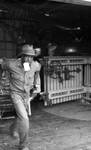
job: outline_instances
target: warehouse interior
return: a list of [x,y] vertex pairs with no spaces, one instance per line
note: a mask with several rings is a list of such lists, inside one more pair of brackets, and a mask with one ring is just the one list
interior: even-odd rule
[[[28,143],[30,150],[91,150],[91,49],[91,1],[81,0],[14,0],[1,0],[0,3],[0,58],[6,57],[11,59],[16,57],[20,52],[22,45],[28,43],[33,44],[35,48],[41,48],[41,53],[37,59],[41,63],[42,67],[40,73],[40,82],[41,94],[38,94],[36,98],[30,102],[31,112],[31,116],[29,116],[30,124],[29,140]],[[16,113],[11,101],[9,93],[9,84],[7,72],[3,72],[0,66],[0,132],[0,150],[18,150],[18,140],[13,140],[10,136],[9,128],[16,115]],[[53,48],[52,52],[48,51]]]

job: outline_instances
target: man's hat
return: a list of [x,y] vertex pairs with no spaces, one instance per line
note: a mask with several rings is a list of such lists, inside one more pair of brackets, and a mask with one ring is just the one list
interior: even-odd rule
[[22,46],[22,50],[20,54],[17,56],[20,56],[24,54],[25,55],[35,56],[35,48],[34,50],[33,45],[26,44]]

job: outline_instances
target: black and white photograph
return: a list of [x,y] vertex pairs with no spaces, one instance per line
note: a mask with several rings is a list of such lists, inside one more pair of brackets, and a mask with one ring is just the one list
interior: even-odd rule
[[91,0],[0,0],[0,150],[91,150]]

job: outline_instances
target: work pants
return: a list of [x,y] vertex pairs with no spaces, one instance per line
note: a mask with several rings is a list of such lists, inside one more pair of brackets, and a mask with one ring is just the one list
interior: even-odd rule
[[19,145],[22,150],[23,147],[27,147],[28,141],[29,126],[29,120],[25,104],[25,101],[26,97],[24,100],[24,97],[18,94],[14,93],[12,93],[11,96],[14,106],[17,116],[15,119],[15,120],[11,128],[13,128],[13,131],[15,131],[19,134],[19,138],[20,140]]

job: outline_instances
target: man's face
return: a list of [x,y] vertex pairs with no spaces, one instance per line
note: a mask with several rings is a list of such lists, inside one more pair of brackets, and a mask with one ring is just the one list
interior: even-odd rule
[[24,62],[29,62],[30,64],[33,60],[33,56],[27,55],[25,55],[24,58]]

